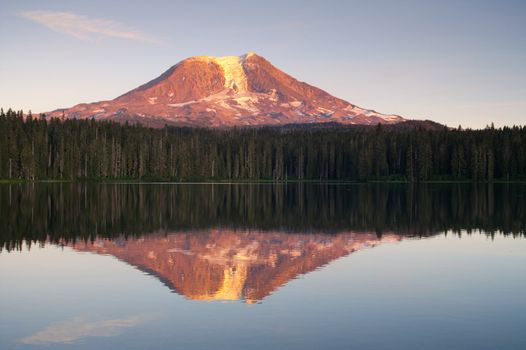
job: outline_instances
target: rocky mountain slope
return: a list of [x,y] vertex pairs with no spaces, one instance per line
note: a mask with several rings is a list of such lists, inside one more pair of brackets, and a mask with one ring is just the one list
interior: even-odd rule
[[148,126],[161,127],[166,125],[205,127],[249,126],[324,123],[358,124],[362,125],[399,123],[407,120],[397,115],[387,115],[361,108],[341,99],[332,96],[323,90],[299,81],[273,66],[270,62],[253,52],[240,56],[214,57],[204,56],[192,57],[179,62],[157,78],[112,100],[78,105],[71,108],[56,110],[45,115],[49,117],[139,122]]

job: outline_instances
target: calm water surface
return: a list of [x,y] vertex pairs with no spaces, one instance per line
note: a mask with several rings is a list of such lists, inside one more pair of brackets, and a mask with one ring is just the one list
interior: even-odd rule
[[416,349],[526,349],[526,238],[526,185],[332,185],[308,184],[283,185],[63,184],[0,185],[0,349]]

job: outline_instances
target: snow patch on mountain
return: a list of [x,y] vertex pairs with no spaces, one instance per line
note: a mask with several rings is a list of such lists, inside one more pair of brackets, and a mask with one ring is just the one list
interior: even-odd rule
[[345,110],[350,112],[355,115],[362,115],[368,117],[373,117],[381,119],[390,122],[403,120],[403,118],[397,115],[392,115],[382,114],[377,112],[373,110],[364,109],[354,105],[349,105],[349,106],[345,108]]
[[244,71],[243,66],[244,56],[227,56],[225,57],[220,57],[215,59],[215,62],[221,66],[224,72],[225,82],[225,87],[228,88],[233,89],[240,93],[248,91],[247,84],[247,78]]
[[168,104],[168,106],[173,107],[183,107],[187,105],[193,104],[198,102],[200,101],[191,100],[193,101],[181,102],[183,103]]
[[231,99],[236,102],[235,108],[236,107],[246,110],[250,112],[255,113],[259,112],[259,108],[255,105],[259,100],[259,98],[253,94],[249,94],[245,95],[239,96],[238,97]]
[[219,65],[222,69],[224,74],[225,82],[224,84],[225,88],[234,90],[240,93],[248,92],[247,78],[243,68],[243,64],[246,58],[254,54],[249,52],[248,54],[240,56],[226,56],[222,57],[202,56],[196,58],[200,60],[209,62],[213,62]]

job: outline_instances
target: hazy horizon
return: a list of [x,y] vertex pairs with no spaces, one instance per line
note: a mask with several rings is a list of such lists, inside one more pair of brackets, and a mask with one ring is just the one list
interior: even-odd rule
[[81,103],[112,99],[158,76],[171,66],[187,57],[201,55],[221,56],[238,55],[254,51],[288,74],[359,106],[416,119],[429,119],[452,126],[481,128],[493,122],[497,126],[526,124],[526,46],[522,45],[526,31],[526,3],[519,1],[328,1],[299,1],[252,3],[238,1],[189,3],[176,1],[153,1],[146,3],[127,1],[32,1],[14,2],[0,1],[0,8],[5,18],[0,24],[0,44],[5,50],[0,67],[0,78],[7,83],[0,87],[0,106],[38,113]]

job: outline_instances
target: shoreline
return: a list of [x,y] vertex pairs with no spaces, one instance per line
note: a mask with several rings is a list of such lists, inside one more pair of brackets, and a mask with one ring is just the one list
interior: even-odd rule
[[102,184],[228,184],[232,185],[239,184],[340,184],[351,185],[374,184],[411,184],[415,185],[420,184],[526,184],[526,180],[502,180],[484,181],[462,180],[435,180],[417,181],[413,182],[404,180],[368,180],[364,181],[352,180],[227,180],[229,179],[219,180],[206,179],[202,180],[159,180],[137,179],[85,179],[63,180],[36,180],[14,179],[8,180],[4,179],[0,179],[0,185],[5,184],[33,184],[56,183],[79,183]]

